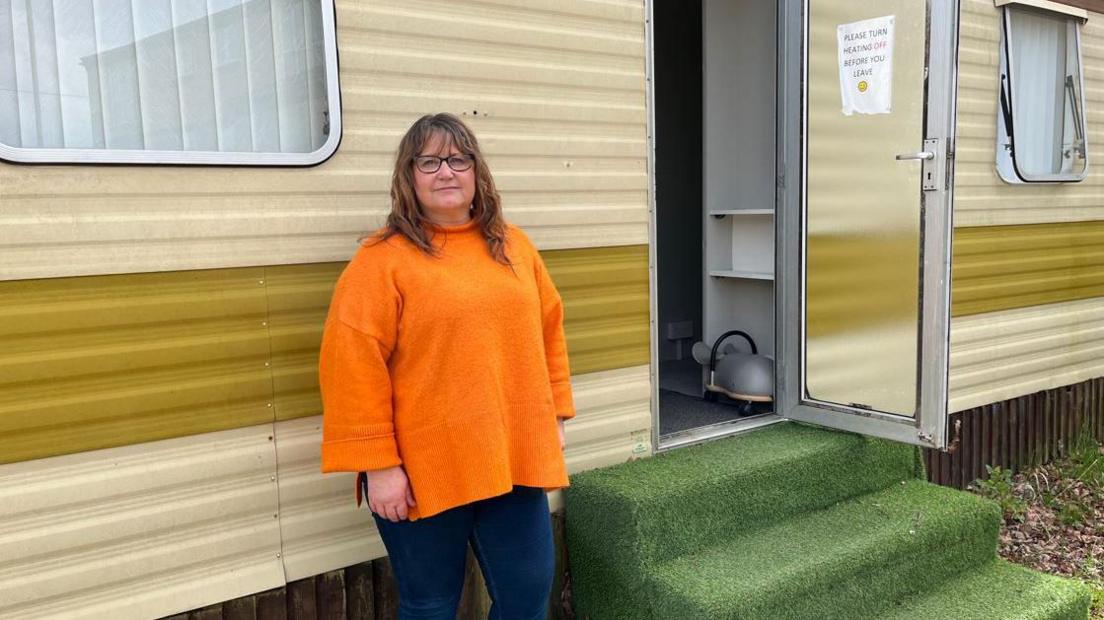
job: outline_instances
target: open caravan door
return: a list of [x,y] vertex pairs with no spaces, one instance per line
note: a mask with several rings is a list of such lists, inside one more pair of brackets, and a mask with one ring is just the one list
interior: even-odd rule
[[958,3],[950,0],[807,0],[803,3],[783,1],[780,16],[784,25],[780,88],[781,191],[778,212],[778,336],[779,340],[778,413],[787,418],[928,447],[946,448],[950,278],[951,186]]

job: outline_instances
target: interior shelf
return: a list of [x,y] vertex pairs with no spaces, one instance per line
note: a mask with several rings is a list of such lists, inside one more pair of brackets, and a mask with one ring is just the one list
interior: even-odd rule
[[709,211],[709,215],[716,217],[721,217],[729,215],[746,216],[774,216],[774,209],[727,209],[725,210],[713,210]]
[[769,272],[737,270],[710,270],[709,275],[715,277],[748,279],[763,280],[774,280],[774,274]]
[[[695,217],[702,230],[701,262],[704,273],[700,278],[703,301],[702,341],[710,343],[728,330],[739,329],[753,336],[762,354],[774,354],[775,321],[774,298],[776,282],[783,277],[775,264],[776,223],[785,213],[777,212],[778,144],[775,128],[778,118],[777,90],[773,87],[781,77],[774,62],[762,62],[762,58],[773,58],[778,48],[776,2],[702,2],[701,35],[701,131],[702,203]],[[667,259],[675,264],[684,258],[668,254]],[[665,114],[686,113],[682,108],[672,108]],[[762,85],[766,88],[748,88],[748,84]]]
[[710,214],[725,213],[735,217],[725,218],[715,217],[708,227],[706,259],[710,275],[719,278],[743,280],[773,280],[775,222],[773,210],[713,210]]

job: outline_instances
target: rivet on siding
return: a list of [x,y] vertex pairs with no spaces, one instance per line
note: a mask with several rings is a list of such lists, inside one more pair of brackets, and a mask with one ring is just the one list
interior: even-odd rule
[[276,477],[274,476],[270,476],[270,481],[276,481]]
[[270,362],[266,361],[264,364],[265,367],[270,367]]
[[273,440],[273,436],[268,436],[268,440],[271,441]]
[[261,324],[263,326],[267,326],[268,324],[268,322],[266,321],[262,321]]
[[266,407],[271,408],[273,405],[273,403],[269,402],[270,403],[266,403]]
[[264,285],[265,283],[265,281],[263,280],[259,280],[258,283],[260,285]]

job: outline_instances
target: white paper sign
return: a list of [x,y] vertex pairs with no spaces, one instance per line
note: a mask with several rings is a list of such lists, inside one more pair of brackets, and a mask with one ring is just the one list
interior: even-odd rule
[[894,27],[894,16],[891,15],[837,26],[842,113],[849,116],[856,112],[862,114],[888,114],[891,110]]

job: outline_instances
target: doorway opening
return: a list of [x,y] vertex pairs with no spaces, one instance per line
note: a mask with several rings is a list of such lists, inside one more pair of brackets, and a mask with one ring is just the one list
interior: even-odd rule
[[[653,6],[656,316],[655,330],[658,395],[658,436],[661,449],[730,433],[775,420],[773,402],[775,344],[774,267],[776,161],[777,5],[759,0],[699,0],[695,2],[655,1]],[[718,348],[719,356],[730,356],[730,367],[716,374],[712,385],[729,389],[723,392],[710,389],[709,356],[716,339],[735,329],[749,336],[728,336]],[[768,393],[764,395],[762,372],[737,370],[736,361],[769,371]]]

